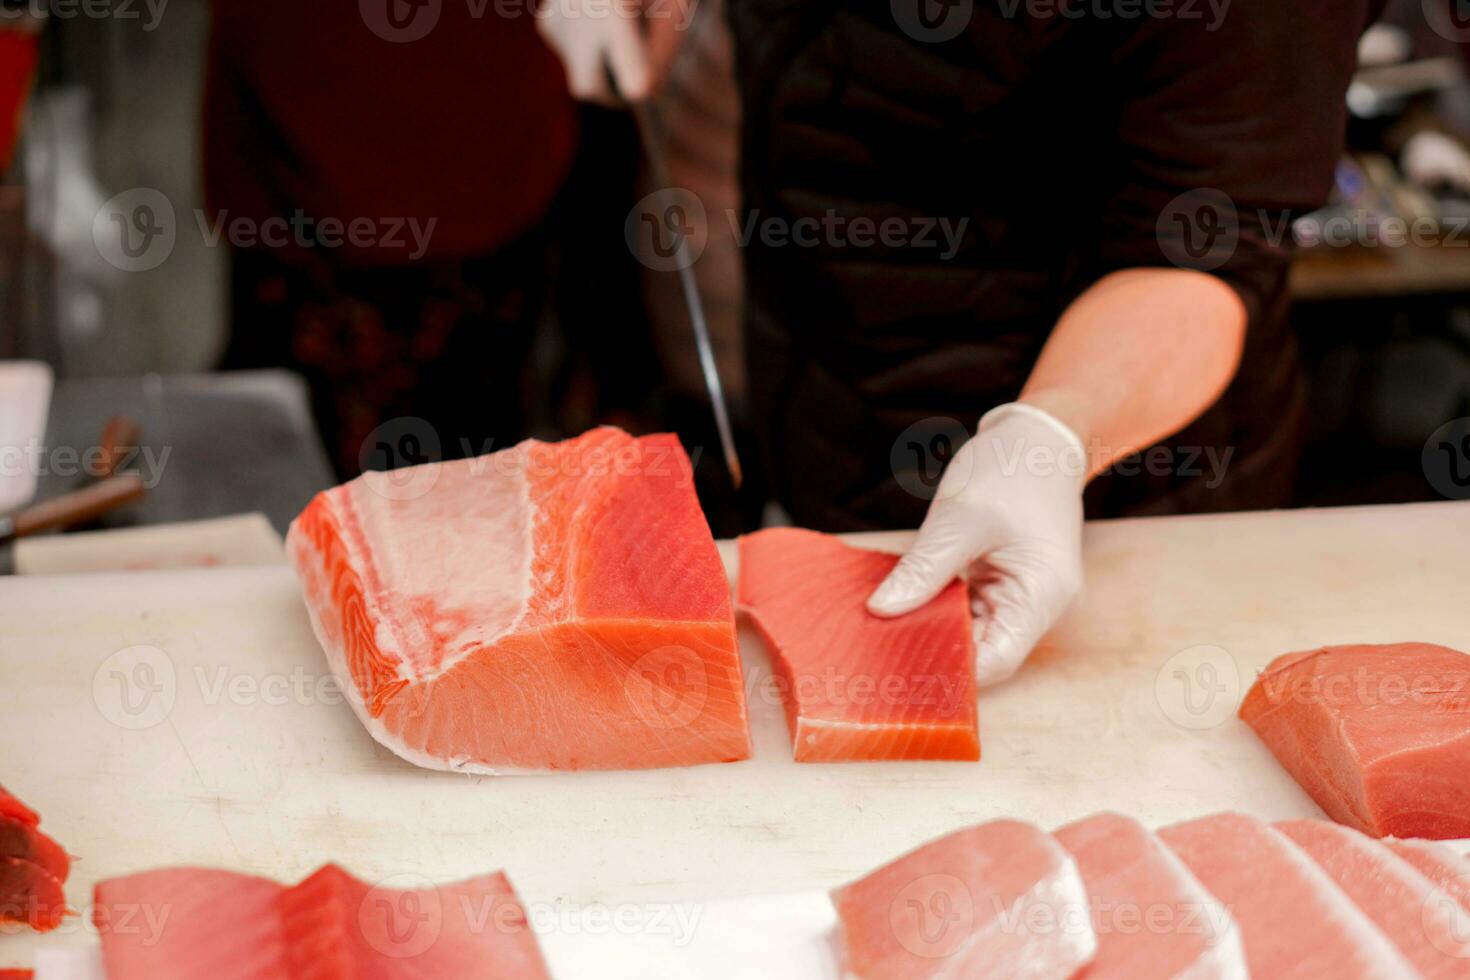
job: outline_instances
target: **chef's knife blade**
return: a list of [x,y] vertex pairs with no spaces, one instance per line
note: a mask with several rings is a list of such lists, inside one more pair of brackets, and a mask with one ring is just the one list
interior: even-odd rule
[[[702,374],[710,400],[725,460],[734,488],[739,489],[743,480],[743,472],[736,447],[724,392],[713,350],[700,292],[688,250],[690,246],[681,226],[675,223],[671,229],[676,237],[676,264],[686,308],[694,335]],[[632,100],[623,99],[632,112],[661,212],[667,214],[676,204],[671,199],[673,186],[663,153],[663,127],[656,107],[648,99]],[[612,66],[604,60],[604,71],[612,92],[622,99]]]

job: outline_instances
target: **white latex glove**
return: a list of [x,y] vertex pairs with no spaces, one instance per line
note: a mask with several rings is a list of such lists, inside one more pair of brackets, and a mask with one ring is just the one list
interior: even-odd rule
[[1407,141],[1401,155],[1401,169],[1414,181],[1426,187],[1446,186],[1460,193],[1470,193],[1470,151],[1459,141],[1445,134],[1432,131],[1425,131],[1416,134]]
[[629,102],[648,98],[666,73],[693,13],[694,0],[543,0],[536,14],[538,31],[563,63],[570,92],[578,99],[609,105],[621,104],[608,86],[605,66],[611,69],[622,97]]
[[929,602],[957,575],[969,580],[973,610],[978,682],[982,687],[1009,678],[1071,602],[1082,586],[1081,537],[1087,462],[1083,443],[1067,426],[1039,408],[1015,402],[992,410],[981,421],[978,432],[952,458],[913,546],[868,601],[870,612],[887,617],[902,615]]

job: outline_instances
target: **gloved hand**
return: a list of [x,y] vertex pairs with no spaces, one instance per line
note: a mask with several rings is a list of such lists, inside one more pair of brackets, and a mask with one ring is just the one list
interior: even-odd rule
[[694,13],[694,0],[543,0],[535,16],[539,33],[562,61],[571,93],[578,99],[609,105],[621,105],[607,83],[605,65],[611,69],[623,100],[638,101],[649,97],[666,74],[682,36]]
[[978,682],[982,687],[1006,679],[1015,672],[1044,633],[1055,623],[1082,587],[1082,495],[1087,473],[1086,450],[1073,430],[1043,410],[1015,402],[990,411],[981,421],[978,433],[955,454],[944,473],[935,498],[911,548],[867,602],[870,612],[883,617],[899,616],[931,601],[957,574],[969,581],[973,609]]
[[1420,185],[1428,187],[1446,187],[1459,194],[1470,193],[1470,149],[1453,137],[1434,131],[1425,131],[1416,134],[1407,141],[1401,154],[1400,164],[1405,174]]

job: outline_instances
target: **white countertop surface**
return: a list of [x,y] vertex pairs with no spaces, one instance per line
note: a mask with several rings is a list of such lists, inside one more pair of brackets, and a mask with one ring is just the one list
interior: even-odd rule
[[[1256,672],[1279,653],[1331,643],[1419,640],[1470,650],[1470,502],[1110,522],[1088,526],[1086,593],[1015,680],[980,696],[983,762],[796,765],[760,643],[742,626],[756,755],[748,762],[677,770],[512,777],[471,777],[416,769],[374,743],[333,690],[289,569],[273,566],[0,579],[0,782],[43,813],[43,827],[79,856],[67,894],[84,911],[95,880],[161,865],[207,864],[294,881],[330,859],[369,879],[400,876],[443,881],[504,867],[534,912],[575,917],[590,907],[801,892],[832,887],[946,831],[1007,815],[1051,827],[1105,808],[1157,825],[1231,807],[1271,820],[1321,814],[1233,713]],[[76,924],[52,936],[0,936],[0,965],[29,962],[33,948],[94,939]],[[899,547],[906,535],[858,537],[872,546]]]

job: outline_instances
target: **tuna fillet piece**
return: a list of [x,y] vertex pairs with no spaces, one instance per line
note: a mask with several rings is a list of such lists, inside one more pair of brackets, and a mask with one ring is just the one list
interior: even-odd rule
[[767,529],[740,539],[739,605],[763,636],[775,667],[797,762],[915,759],[975,761],[980,757],[970,608],[965,585],[957,579],[935,601],[905,617],[887,620],[867,613],[865,601],[896,564],[897,556],[849,547],[832,537],[807,530]]
[[0,786],[0,817],[8,818],[33,827],[39,824],[39,816],[21,801]]
[[39,830],[36,825],[23,823],[13,818],[0,816],[0,857],[20,858],[38,865],[64,883],[70,871],[70,859],[64,849],[51,838]]
[[39,830],[40,816],[15,796],[0,787],[0,922],[21,923],[39,931],[48,931],[57,927],[70,911],[66,906],[64,884],[70,869],[70,858],[57,843]]
[[278,905],[284,925],[292,980],[388,980],[444,977],[459,980],[498,980],[502,978],[550,980],[548,970],[519,899],[503,873],[424,890],[396,890],[360,881],[331,864],[282,895]]
[[330,864],[291,889],[264,878],[202,869],[165,869],[102,882],[97,885],[94,918],[100,934],[107,980],[428,980],[445,976],[473,980],[507,977],[548,980],[544,963],[519,901],[503,875],[495,874],[447,886],[402,891],[365,883]]
[[24,924],[35,930],[45,932],[56,928],[70,911],[66,904],[63,883],[59,878],[34,862],[20,858],[0,856],[0,923],[6,922]]
[[1470,938],[1470,860],[1443,845],[1428,841],[1416,840],[1386,840],[1385,844],[1397,855],[1412,866],[1441,889],[1450,900],[1456,902],[1466,915],[1464,934]]
[[1093,963],[1076,976],[1082,980],[1245,980],[1248,975],[1239,929],[1232,916],[1154,834],[1131,818],[1105,812],[1059,829],[1053,836],[1075,857],[1083,879],[1099,948]]
[[832,894],[840,919],[839,945],[845,969],[861,980],[920,980],[926,978],[1065,980],[1090,962],[1098,947],[1089,921],[1084,888],[1074,859],[1051,837],[1028,823],[1000,820],[963,830],[931,842]]
[[1281,833],[1255,819],[1240,814],[1224,813],[1164,828],[1158,835],[1184,862],[1209,891],[1233,913],[1241,929],[1250,975],[1278,980],[1315,980],[1328,976],[1338,980],[1402,980],[1418,974],[1382,932],[1305,853]]
[[1420,643],[1331,647],[1283,656],[1269,666],[1246,696],[1239,713],[1304,789],[1332,819],[1372,835],[1438,839],[1470,837],[1470,656],[1444,647]]
[[216,870],[179,868],[152,871],[99,882],[94,892],[93,920],[102,941],[103,959],[108,980],[262,980],[288,977],[284,934],[277,903],[283,888],[278,883],[264,878]]
[[376,739],[404,758],[430,768],[478,772],[647,768],[731,761],[749,757],[744,693],[727,578],[693,489],[692,467],[674,436],[636,438],[606,427],[558,445],[531,441],[475,459],[370,474],[319,495],[293,523],[287,541],[318,639],[360,719]]
[[1377,841],[1352,829],[1324,821],[1302,820],[1279,823],[1275,827],[1303,849],[1398,948],[1425,978],[1432,980],[1463,980],[1470,977],[1470,935],[1456,937],[1460,910],[1450,902],[1436,900],[1444,895],[1436,885]]

